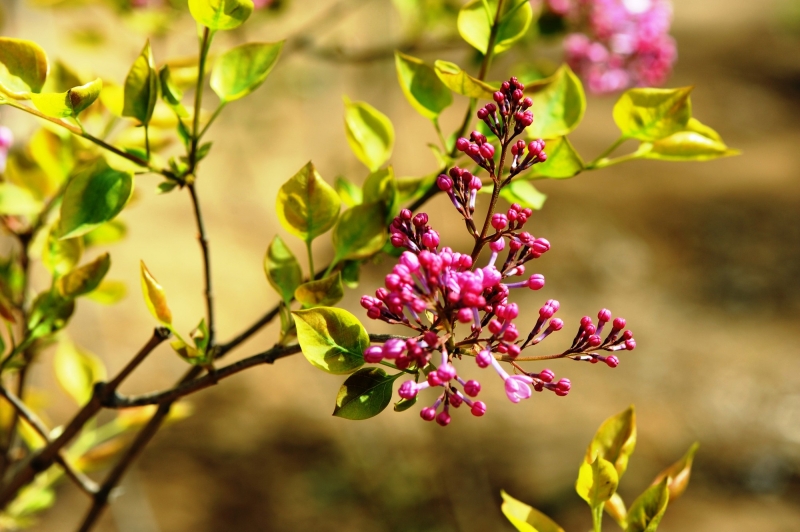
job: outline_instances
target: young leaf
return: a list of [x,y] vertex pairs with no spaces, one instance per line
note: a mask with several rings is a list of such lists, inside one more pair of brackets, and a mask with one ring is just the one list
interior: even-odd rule
[[660,483],[650,487],[637,498],[632,505],[628,513],[628,525],[625,532],[655,532],[666,510],[669,500],[668,478],[665,477]]
[[651,143],[649,150],[643,150],[642,158],[672,161],[705,161],[739,154],[739,150],[729,149],[715,130],[690,117],[685,131],[680,131],[669,136]]
[[280,222],[287,231],[308,242],[329,230],[334,224],[338,218],[341,202],[336,191],[321,178],[310,161],[280,188],[277,198],[276,209]]
[[293,312],[297,329],[298,342],[306,359],[316,367],[332,374],[347,374],[364,365],[363,352],[369,345],[369,337],[364,327],[354,315],[342,309],[327,307],[320,307]]
[[347,207],[352,207],[363,202],[363,194],[361,188],[342,177],[337,177],[334,184],[334,187],[342,201]]
[[102,89],[102,80],[99,78],[94,81],[71,89],[63,93],[53,93],[31,94],[31,99],[34,105],[43,113],[49,116],[58,117],[76,117],[97,99]]
[[592,462],[584,461],[581,466],[576,484],[576,491],[580,497],[584,499],[593,509],[602,505],[605,501],[609,500],[616,490],[618,485],[619,477],[613,463],[598,455]]
[[209,28],[211,30],[231,30],[243,24],[250,16],[254,8],[252,0],[189,0],[189,9],[192,16],[198,23]]
[[388,167],[371,173],[364,182],[363,189],[363,203],[367,204],[372,203],[381,202],[385,207],[386,212],[387,224],[391,222],[391,218],[393,218],[397,207],[397,185],[392,167]]
[[294,295],[296,300],[306,307],[331,306],[341,300],[344,295],[340,271],[325,278],[305,283],[301,285],[295,290]]
[[[492,24],[497,10],[498,0],[471,0],[460,9],[457,22],[459,33],[465,41],[485,55],[488,49]],[[504,4],[496,37],[493,53],[498,54],[508,49],[518,40],[523,37],[530,25],[533,18],[533,12],[530,1],[525,0],[510,0]]]
[[699,447],[699,443],[695,442],[681,459],[664,470],[657,476],[652,485],[654,486],[660,483],[664,478],[668,479],[667,485],[669,490],[669,497],[670,501],[674,501],[683,494],[687,487],[691,476],[691,469],[694,457]]
[[345,127],[346,137],[351,148],[358,159],[371,171],[375,171],[387,161],[392,153],[394,141],[394,130],[390,119],[365,102],[351,102],[345,95],[344,99],[345,111]]
[[104,253],[90,263],[75,269],[57,280],[56,285],[61,295],[67,298],[74,298],[92,292],[100,283],[110,268],[110,254]]
[[601,457],[613,464],[620,479],[626,470],[629,458],[634,450],[636,442],[636,423],[634,407],[632,406],[624,411],[605,420],[596,433],[586,452],[584,461],[589,464],[595,456]]
[[0,37],[0,93],[4,93],[14,98],[26,98],[29,93],[39,93],[45,83],[49,67],[47,57],[43,49],[37,44],[28,40],[5,37]]
[[43,202],[38,199],[28,190],[8,182],[0,182],[0,214],[5,215],[37,215],[44,207]]
[[380,368],[361,368],[348,377],[339,390],[333,415],[337,417],[353,420],[364,420],[375,416],[385,409],[391,401],[392,393],[392,384],[402,373],[389,376]]
[[396,412],[402,412],[410,408],[415,405],[417,401],[417,397],[416,396],[410,399],[401,399],[396,403],[394,405],[393,410]]
[[550,77],[527,85],[525,92],[529,94],[533,101],[532,109],[535,119],[526,132],[532,138],[554,138],[566,135],[575,129],[583,118],[586,107],[585,94],[581,82],[568,65],[564,64]]
[[298,286],[302,283],[302,273],[300,265],[296,258],[280,237],[276,235],[268,248],[264,261],[264,267],[267,278],[270,284],[278,293],[287,304],[290,303]]
[[674,89],[639,88],[627,90],[614,106],[613,115],[614,120],[625,138],[632,138],[647,142],[654,142],[686,129],[692,113],[691,109],[690,94],[692,86]]
[[624,501],[618,493],[614,493],[610,499],[605,502],[604,507],[605,512],[608,513],[623,530],[627,527],[627,512]]
[[399,52],[395,52],[395,62],[399,83],[406,98],[412,106],[424,117],[432,120],[436,119],[443,110],[453,103],[452,94],[439,78],[434,70],[419,59]]
[[133,178],[131,173],[116,170],[110,167],[104,159],[99,159],[77,171],[71,178],[65,190],[61,208],[60,231],[62,240],[85,234],[102,224],[111,220],[121,211],[131,196],[133,189]]
[[74,311],[74,299],[62,297],[57,290],[40,293],[34,301],[28,321],[28,327],[31,339],[38,339],[52,334],[60,330],[65,327]]
[[163,100],[176,114],[180,118],[185,118],[189,116],[187,111],[181,102],[183,97],[183,92],[172,82],[170,67],[164,64],[158,72],[159,76],[161,95]]
[[349,288],[354,289],[358,287],[359,281],[361,263],[358,261],[352,260],[354,261],[345,261],[341,271],[342,279],[343,284]]
[[503,501],[501,508],[502,512],[515,528],[521,532],[564,532],[564,530],[547,516],[534,508],[517,500],[501,489],[501,494]]
[[106,305],[111,305],[116,303],[123,299],[127,293],[127,289],[125,283],[121,281],[109,280],[104,279],[96,289],[89,293],[86,297],[98,303]]
[[434,64],[435,73],[444,84],[447,87],[454,92],[472,98],[486,99],[491,100],[494,94],[498,89],[478,79],[471,76],[454,63],[442,60],[437,60]]
[[106,370],[104,365],[98,357],[80,349],[68,340],[62,340],[59,345],[54,358],[54,367],[57,379],[62,388],[81,406],[87,403],[93,394],[93,384],[106,380]]
[[149,311],[156,319],[165,325],[171,326],[172,319],[172,315],[167,303],[166,295],[164,290],[158,283],[149,271],[142,260],[140,264],[141,276],[141,283],[145,301]]
[[83,242],[86,247],[112,244],[120,241],[127,235],[127,226],[121,221],[117,219],[98,226],[83,236]]
[[236,47],[226,52],[216,60],[211,74],[210,85],[222,103],[231,102],[242,98],[257,89],[265,80],[277,61],[285,41],[280,41],[273,43],[247,43]]
[[547,140],[545,150],[548,159],[545,162],[536,164],[532,168],[533,172],[536,176],[540,176],[552,179],[563,179],[573,177],[582,171],[585,167],[583,160],[570,142],[567,137],[559,137],[555,139]]
[[344,212],[340,218],[333,232],[333,242],[335,250],[335,263],[348,259],[362,259],[368,257],[381,249],[387,238],[386,210],[382,202],[358,205]]
[[532,184],[527,181],[519,180],[514,180],[502,189],[500,194],[504,199],[510,203],[517,203],[522,206],[537,210],[541,209],[547,197],[546,195],[538,191]]
[[122,115],[136,119],[144,125],[149,124],[157,100],[160,82],[155,66],[149,40],[133,64],[126,78],[124,89],[124,103]]

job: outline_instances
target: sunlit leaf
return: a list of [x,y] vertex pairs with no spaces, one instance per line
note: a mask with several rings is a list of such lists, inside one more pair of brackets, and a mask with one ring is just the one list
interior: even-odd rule
[[613,112],[614,121],[622,132],[623,137],[636,139],[647,142],[654,142],[686,129],[692,113],[690,98],[691,87],[672,89],[640,88],[627,90],[615,104]]
[[366,204],[380,202],[384,204],[386,213],[387,225],[394,216],[399,208],[397,194],[397,183],[395,179],[393,170],[391,166],[387,168],[378,170],[370,174],[365,181],[363,187],[363,198],[362,202]]
[[58,331],[65,327],[74,312],[74,300],[70,298],[64,298],[56,289],[39,294],[34,300],[28,320],[28,327],[32,339],[42,338]]
[[532,172],[534,177],[544,177],[552,179],[563,179],[573,177],[582,171],[585,167],[584,162],[567,137],[557,137],[559,138],[547,140],[545,150],[548,159],[542,163],[538,163],[532,167]]
[[90,400],[93,390],[93,384],[106,380],[106,370],[104,365],[98,357],[77,347],[71,342],[63,339],[59,344],[54,357],[54,367],[57,379],[62,388],[81,406],[85,404]]
[[98,303],[106,305],[112,305],[122,300],[127,294],[127,288],[125,283],[121,281],[111,280],[104,279],[96,289],[89,293],[86,297]]
[[681,496],[688,486],[691,474],[691,470],[694,457],[699,447],[699,443],[695,442],[681,459],[664,470],[657,476],[652,485],[658,485],[664,478],[668,479],[667,486],[669,490],[669,498],[671,502]]
[[224,53],[216,60],[211,74],[210,85],[222,102],[229,102],[240,99],[254,91],[264,82],[276,63],[285,41],[280,41],[273,43],[247,43],[236,47]]
[[79,263],[84,249],[83,238],[79,237],[68,239],[60,239],[58,233],[57,227],[53,227],[50,231],[42,255],[42,263],[51,273],[55,277],[60,277],[69,272]]
[[533,101],[531,109],[534,115],[534,121],[526,130],[529,137],[551,139],[566,135],[575,129],[581,121],[584,115],[586,107],[585,94],[580,80],[566,64],[560,67],[553,75],[545,79],[531,83],[526,86],[525,93],[530,95]]
[[492,100],[493,94],[499,89],[471,76],[454,63],[442,60],[437,60],[434,65],[436,75],[452,91],[471,98],[487,99]]
[[576,484],[576,490],[579,496],[585,500],[592,508],[597,508],[610,499],[617,489],[619,477],[613,463],[599,456],[592,461],[584,461],[579,470],[579,475]]
[[269,283],[278,293],[287,304],[290,303],[298,286],[302,283],[302,271],[299,263],[292,252],[277,234],[273,239],[268,248],[264,261],[264,268]]
[[282,226],[291,233],[308,242],[329,230],[334,224],[338,218],[341,202],[335,190],[323,180],[310,161],[279,189],[276,204],[276,210]]
[[333,305],[341,300],[344,294],[340,271],[321,279],[307,282],[301,285],[295,290],[294,295],[296,300],[306,307],[329,306]]
[[605,512],[609,514],[623,530],[627,527],[627,512],[624,501],[618,493],[614,493],[610,499],[605,502],[604,507]]
[[5,215],[37,215],[43,208],[43,203],[39,200],[28,190],[7,182],[0,182],[0,214]]
[[43,49],[36,43],[28,40],[5,37],[0,37],[0,93],[4,93],[14,98],[27,98],[29,93],[39,93],[44,85],[49,68],[47,57]]
[[385,409],[391,401],[392,393],[392,383],[403,373],[388,376],[381,368],[361,368],[348,377],[339,390],[333,415],[339,417],[351,420],[364,420],[375,416]]
[[517,203],[524,207],[530,208],[538,211],[542,208],[547,196],[536,189],[530,182],[518,179],[513,181],[502,189],[500,194],[504,199],[510,203]]
[[172,315],[167,303],[165,291],[152,275],[147,268],[143,261],[140,263],[141,283],[146,304],[151,314],[159,321],[167,326],[171,326],[172,319]]
[[127,228],[123,222],[118,219],[115,219],[98,226],[83,236],[83,240],[86,247],[112,244],[120,241],[127,235]]
[[381,249],[387,238],[386,210],[382,202],[358,205],[344,212],[341,216],[333,232],[333,242],[335,250],[335,257],[334,262],[338,262],[348,259],[360,259],[368,257]]
[[620,479],[625,472],[630,456],[633,452],[636,444],[636,420],[634,407],[632,406],[624,411],[605,420],[596,433],[586,452],[585,462],[590,463],[596,455],[613,463]]
[[641,150],[642,158],[672,161],[705,161],[739,154],[740,152],[727,146],[716,131],[693,118],[690,118],[685,131],[680,131],[669,136],[651,143],[643,145]]
[[[465,41],[485,55],[488,49],[491,30],[498,5],[498,0],[471,0],[460,9],[457,22],[459,33]],[[504,3],[502,9],[494,47],[494,53],[498,54],[508,49],[525,34],[529,27],[533,18],[533,11],[529,0],[509,0]]]
[[548,517],[544,514],[534,508],[515,499],[504,491],[500,491],[503,499],[501,510],[506,517],[519,532],[564,532],[564,530]]
[[163,65],[158,72],[162,99],[180,118],[186,118],[190,115],[181,102],[183,97],[183,93],[180,88],[175,85],[172,80],[170,68],[168,65]]
[[71,271],[59,279],[56,283],[57,288],[64,297],[71,298],[77,297],[89,293],[98,287],[110,267],[110,254],[104,253],[91,262],[86,264]]
[[366,330],[356,317],[343,309],[327,307],[319,307],[294,312],[298,341],[305,357],[312,365],[332,374],[349,374],[364,364],[363,353],[370,343]]
[[46,115],[56,117],[76,117],[97,99],[102,89],[102,80],[98,78],[94,81],[81,86],[75,87],[63,93],[52,93],[32,94],[31,99],[36,108]]
[[664,478],[660,483],[650,487],[637,498],[632,505],[628,513],[628,525],[625,532],[655,532],[666,510],[669,500],[668,478]]
[[370,105],[364,102],[351,102],[345,95],[344,99],[345,109],[345,131],[348,142],[356,157],[371,171],[375,171],[387,161],[392,153],[394,141],[394,129],[390,119]]
[[158,98],[160,81],[155,66],[150,44],[148,40],[144,48],[133,64],[126,78],[124,89],[124,103],[122,115],[134,118],[145,125],[149,124]]
[[346,179],[342,177],[337,177],[335,181],[334,186],[342,201],[347,207],[352,207],[363,202],[363,194],[361,188]]
[[200,24],[214,30],[229,30],[238,27],[248,19],[254,8],[252,0],[189,0],[189,9],[193,18]]
[[436,119],[443,110],[453,103],[452,96],[449,89],[439,78],[433,68],[427,65],[420,59],[395,51],[395,62],[399,83],[407,100],[422,116],[431,120]]

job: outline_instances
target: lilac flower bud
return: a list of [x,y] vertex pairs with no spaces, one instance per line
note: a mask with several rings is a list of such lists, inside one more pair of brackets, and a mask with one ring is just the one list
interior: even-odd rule
[[596,326],[590,323],[590,324],[585,327],[584,330],[587,336],[595,335],[597,329]]
[[418,213],[413,219],[413,224],[417,227],[424,227],[428,222],[428,215],[425,213]]
[[545,277],[541,274],[534,274],[527,280],[527,286],[532,290],[538,290],[544,287],[545,283]]
[[539,313],[540,317],[543,319],[551,318],[555,313],[557,311],[551,306],[547,304],[540,308]]
[[440,386],[442,383],[441,379],[436,371],[433,371],[427,375],[427,381],[430,386]]
[[428,421],[432,421],[436,416],[436,410],[432,407],[426,407],[421,410],[420,415],[423,420]]
[[471,133],[470,137],[479,145],[481,145],[487,141],[486,137],[483,134],[476,130]]
[[517,329],[512,325],[507,328],[503,333],[503,340],[507,342],[513,342],[519,337],[519,333]]
[[470,144],[469,140],[463,137],[460,137],[456,142],[456,147],[458,151],[464,152],[469,148]]
[[401,398],[406,399],[411,399],[415,397],[418,393],[418,388],[416,383],[411,380],[407,380],[402,383],[398,390],[398,394]]
[[382,316],[381,308],[377,306],[371,307],[373,308],[368,309],[367,316],[371,319],[378,319]]
[[405,221],[411,220],[412,216],[413,213],[408,209],[402,209],[400,212],[400,218]]
[[381,346],[369,346],[364,352],[364,358],[367,363],[378,363],[383,360],[383,352]]
[[370,296],[365,295],[361,297],[360,303],[363,308],[368,310],[369,309],[376,304],[376,303],[375,299]]
[[552,379],[553,381],[555,375],[553,371],[549,369],[544,369],[538,374],[538,378],[547,383],[552,382]]
[[460,168],[456,166],[456,167],[451,168],[448,173],[451,178],[456,179],[461,178],[462,175],[464,171]]
[[485,368],[491,365],[493,356],[490,351],[484,350],[479,353],[476,357],[476,362],[479,367]]
[[542,153],[543,149],[545,148],[545,144],[544,140],[540,139],[532,140],[528,145],[528,150],[531,156],[537,156]]
[[519,101],[523,99],[524,95],[522,90],[517,89],[515,90],[514,90],[512,94],[512,98],[517,101]]
[[[502,325],[497,319],[493,319],[489,321],[488,327],[489,331],[493,334],[495,334],[499,333],[502,327]],[[500,309],[504,309],[503,305],[499,305],[498,308]]]
[[563,320],[562,320],[558,318],[553,318],[549,323],[548,329],[549,329],[553,331],[558,331],[562,329],[564,324]]
[[554,308],[555,311],[559,311],[560,305],[559,301],[552,299],[551,299],[546,302],[546,304]]
[[477,117],[481,120],[482,120],[486,119],[489,113],[488,112],[485,108],[482,108],[477,111]]
[[491,219],[491,224],[497,231],[504,229],[508,224],[508,220],[507,216],[501,213],[494,213]]
[[623,337],[621,337],[625,340],[629,340],[633,338],[633,334],[631,330],[627,330],[623,333]]
[[601,322],[607,322],[611,319],[612,315],[611,311],[607,309],[604,308],[599,311],[598,316],[598,320]]
[[561,378],[556,385],[556,389],[561,391],[566,392],[570,391],[571,387],[571,382],[570,380],[566,378]]
[[451,421],[451,417],[446,411],[442,411],[442,412],[437,415],[439,416],[436,416],[436,423],[443,427],[448,425]]
[[519,306],[515,303],[511,303],[506,306],[505,314],[505,318],[509,320],[515,319],[519,314]]
[[533,103],[532,99],[529,97],[525,97],[522,101],[521,103],[522,107],[526,109],[532,107]]
[[438,337],[436,333],[432,331],[427,331],[423,336],[423,341],[430,347],[435,347],[438,343]]
[[453,185],[453,181],[445,174],[440,174],[437,179],[437,185],[439,189],[446,192],[451,190]]
[[492,252],[497,253],[501,252],[505,247],[505,242],[501,237],[500,239],[490,242],[489,246]]
[[632,338],[624,341],[626,342],[624,343],[626,350],[634,350],[636,346],[636,341]]
[[521,350],[521,349],[518,345],[514,344],[507,344],[507,354],[513,358],[515,358],[520,354]]
[[592,318],[589,316],[585,316],[581,318],[580,322],[581,328],[585,328],[590,325],[592,324]]
[[440,241],[438,233],[434,230],[431,230],[422,235],[422,242],[425,247],[430,248],[434,248],[438,247]]
[[475,380],[468,380],[464,385],[464,390],[467,395],[471,397],[476,397],[479,393],[481,389],[481,386],[479,382]]
[[593,347],[597,347],[597,346],[601,345],[602,341],[601,337],[595,334],[592,334],[588,339],[588,344]]
[[495,104],[491,103],[487,103],[485,106],[486,110],[491,114],[493,114],[496,112],[497,108]]
[[436,372],[440,380],[444,383],[448,382],[453,379],[456,375],[456,370],[454,366],[449,363],[445,363],[440,366]]
[[465,153],[473,157],[477,157],[480,153],[480,149],[479,145],[475,144],[471,144],[466,148]]
[[482,184],[481,179],[474,175],[470,181],[469,186],[470,190],[479,190],[482,188]]
[[404,234],[397,233],[392,234],[390,239],[393,246],[400,248],[405,246],[407,238]]
[[473,315],[471,309],[467,308],[460,308],[457,314],[457,318],[459,322],[464,323],[468,323],[473,321]]
[[455,394],[451,394],[449,397],[449,402],[450,406],[456,408],[460,407],[463,402],[463,400],[460,395]]
[[494,101],[500,104],[505,101],[505,97],[503,93],[504,92],[498,91],[493,93],[493,97]]
[[390,359],[394,359],[405,351],[406,346],[404,341],[400,339],[393,338],[384,342],[383,350],[383,354],[384,358]]
[[623,329],[624,328],[626,324],[626,320],[621,317],[617,317],[613,322],[613,329],[618,331]]
[[487,159],[491,159],[494,155],[495,149],[493,145],[488,143],[485,143],[480,146],[480,155]]
[[533,241],[532,249],[537,253],[542,254],[550,250],[550,244],[548,240],[544,238],[538,238]]
[[474,416],[479,417],[483,416],[486,411],[486,404],[481,401],[475,401],[471,408],[471,412]]
[[605,362],[609,367],[614,368],[618,366],[619,364],[619,360],[617,357],[612,355],[613,356],[610,356],[606,357]]

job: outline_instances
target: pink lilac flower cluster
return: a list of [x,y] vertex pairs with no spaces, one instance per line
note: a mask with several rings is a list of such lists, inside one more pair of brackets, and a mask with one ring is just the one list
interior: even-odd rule
[[565,16],[575,31],[566,37],[564,44],[567,63],[586,81],[590,91],[597,93],[608,93],[638,86],[657,86],[665,82],[677,57],[675,42],[669,34],[672,12],[670,0],[548,0],[548,6],[552,12]]
[[[428,225],[429,215],[403,209],[389,227],[392,245],[405,250],[374,296],[363,295],[361,302],[369,318],[407,327],[415,332],[410,338],[393,338],[380,345],[370,345],[363,354],[367,363],[389,363],[416,376],[402,383],[398,393],[404,401],[415,401],[421,391],[431,388],[438,392],[432,405],[421,408],[421,418],[445,426],[451,422],[450,409],[466,405],[474,416],[483,416],[487,405],[476,398],[482,389],[478,380],[464,380],[455,366],[466,357],[473,357],[479,368],[492,368],[503,381],[508,398],[515,403],[531,397],[533,392],[547,390],[564,397],[572,388],[569,379],[556,380],[553,371],[526,372],[519,364],[521,351],[536,345],[565,326],[555,315],[560,306],[558,301],[550,299],[540,308],[536,322],[523,336],[516,321],[520,314],[519,306],[508,298],[513,289],[541,290],[545,284],[544,275],[526,273],[529,263],[551,250],[549,241],[524,230],[534,211],[514,203],[504,212],[489,212],[480,232],[472,220],[477,193],[483,182],[472,173],[456,166],[438,177],[437,186],[447,194],[477,242],[471,256],[440,246],[440,234]],[[541,138],[530,143],[514,140],[534,121],[520,83],[514,77],[503,84],[494,101],[477,111],[500,141],[499,160],[495,161],[496,148],[479,132],[458,140],[456,147],[489,173],[495,195],[520,171],[546,159]],[[572,345],[566,351],[543,358],[566,358],[617,367],[619,360],[612,352],[635,349],[635,342],[622,317],[613,320],[608,336],[600,337],[612,314],[603,308],[596,323],[584,316]],[[475,261],[486,244],[491,252],[487,262],[479,267]],[[504,163],[510,162],[506,177]]]
[[13,144],[14,138],[12,131],[7,126],[0,126],[0,173],[5,172],[6,163],[9,150]]

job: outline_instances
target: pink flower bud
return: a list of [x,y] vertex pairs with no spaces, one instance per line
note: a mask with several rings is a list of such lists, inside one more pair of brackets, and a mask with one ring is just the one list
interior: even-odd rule
[[625,348],[630,351],[634,350],[636,346],[636,341],[632,338],[625,341]]
[[545,283],[545,277],[541,274],[534,274],[527,280],[527,286],[532,290],[538,290],[544,287]]
[[555,318],[551,319],[549,324],[548,329],[551,329],[553,331],[558,331],[562,329],[564,324],[563,320],[562,320],[558,318]]
[[471,309],[467,308],[460,308],[457,314],[457,318],[459,322],[464,323],[468,323],[473,321],[473,315]]
[[526,109],[531,107],[533,103],[532,99],[529,97],[525,97],[522,101],[521,103],[522,107]]
[[514,344],[506,344],[507,346],[507,354],[513,358],[517,357],[520,353],[521,349],[518,345]]
[[592,318],[588,316],[581,317],[580,324],[582,328],[586,328],[587,326],[592,324]]
[[433,371],[427,375],[427,381],[430,386],[438,386],[442,384],[442,380],[439,376],[437,371]]
[[424,227],[428,222],[428,215],[425,213],[418,213],[413,219],[413,224],[417,227]]
[[544,319],[550,318],[555,314],[556,310],[551,306],[547,304],[540,308],[539,313],[540,317]]
[[501,237],[500,239],[490,242],[489,246],[492,252],[498,253],[502,251],[505,247],[505,242]]
[[629,340],[633,338],[633,334],[631,330],[626,330],[623,334],[623,339],[625,340]]
[[436,372],[438,376],[442,383],[446,383],[453,379],[456,375],[456,370],[454,366],[449,363],[445,363],[438,368]]
[[626,320],[621,317],[617,317],[613,322],[613,329],[620,330],[624,328],[626,324]]
[[556,385],[556,389],[559,390],[566,392],[570,391],[571,387],[571,382],[570,380],[566,378],[561,378]]
[[414,214],[408,209],[402,209],[400,212],[400,218],[401,218],[406,221],[410,220],[412,218],[412,214]]
[[432,407],[426,407],[421,410],[420,415],[423,420],[428,421],[432,421],[436,416],[436,410]]
[[415,397],[418,393],[418,389],[417,385],[414,381],[408,380],[402,383],[398,390],[398,394],[401,398],[406,399],[410,399]]
[[475,401],[471,408],[471,412],[474,416],[479,417],[483,416],[486,411],[486,404],[481,401]]
[[464,386],[464,390],[467,395],[471,397],[476,397],[479,393],[481,389],[481,386],[479,382],[475,380],[468,380]]
[[381,317],[382,311],[381,313],[381,308],[377,306],[375,306],[369,309],[368,308],[367,316],[371,319],[378,319]]
[[548,240],[544,238],[538,238],[533,241],[532,249],[536,252],[541,254],[547,252],[550,248],[550,244]]
[[480,155],[480,147],[476,144],[471,144],[466,148],[465,153],[466,153],[471,156],[476,156]]
[[452,393],[449,397],[449,402],[450,406],[456,408],[460,407],[463,402],[462,398],[458,395]]
[[370,363],[378,363],[383,360],[383,349],[379,346],[369,346],[364,352],[364,358],[365,362]]
[[606,322],[610,320],[612,316],[612,315],[611,311],[605,308],[601,309],[598,313],[598,320],[602,322]]
[[361,297],[360,303],[363,308],[368,310],[369,309],[376,304],[375,299],[370,296],[365,295]]
[[446,411],[441,411],[436,418],[436,423],[443,427],[448,425],[451,421],[451,417]]
[[493,100],[499,104],[505,101],[505,97],[503,93],[499,91],[493,93]]
[[436,333],[432,331],[427,331],[423,336],[423,341],[430,347],[435,347],[438,343],[438,337]]
[[552,382],[552,379],[553,381],[555,375],[553,371],[549,369],[544,369],[539,373],[538,378],[547,383]]
[[491,360],[493,356],[490,351],[484,350],[479,353],[476,357],[476,362],[479,367],[485,368],[491,365]]
[[517,89],[515,90],[514,90],[512,94],[512,98],[517,101],[519,101],[523,99],[524,95],[522,90]]
[[515,327],[511,326],[504,331],[503,336],[503,340],[507,342],[513,342],[520,336],[518,331]]
[[479,190],[482,188],[482,184],[481,179],[474,175],[470,181],[469,186],[470,190]]
[[601,337],[597,335],[592,334],[594,335],[589,336],[588,340],[588,344],[593,347],[597,347],[597,346],[601,345],[602,341]]
[[488,112],[485,108],[482,108],[477,111],[477,117],[481,120],[482,120],[486,119],[489,113]]
[[496,105],[492,103],[489,103],[485,105],[485,109],[491,114],[493,114],[495,113],[497,109]]
[[608,366],[612,368],[613,368],[617,367],[619,363],[619,359],[615,356],[611,356],[607,357],[605,361]]
[[497,230],[501,230],[505,228],[508,224],[508,220],[507,216],[501,213],[496,213],[492,215],[491,221],[491,225]]
[[448,173],[451,178],[456,179],[460,178],[463,174],[463,170],[456,166],[452,168],[451,168]]
[[495,149],[493,145],[488,143],[485,143],[480,146],[480,155],[487,159],[491,159],[494,155]]
[[424,246],[430,248],[434,248],[438,247],[440,241],[439,239],[439,235],[435,230],[431,230],[422,235],[422,242]]
[[469,148],[470,144],[469,140],[463,137],[460,137],[456,142],[456,147],[458,151],[464,152]]

